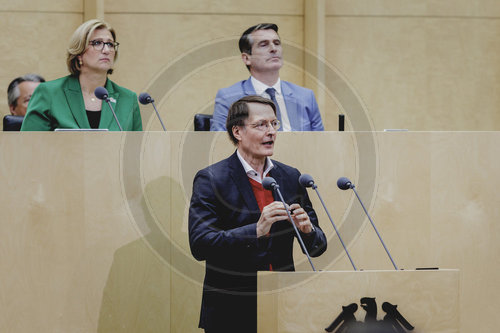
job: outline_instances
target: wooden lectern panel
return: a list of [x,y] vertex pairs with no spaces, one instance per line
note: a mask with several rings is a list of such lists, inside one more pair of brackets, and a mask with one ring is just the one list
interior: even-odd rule
[[[325,332],[325,328],[330,327],[330,332],[340,332],[340,325],[349,325],[347,314],[345,317],[346,321],[342,320],[343,307],[354,307],[355,324],[362,326],[368,324],[367,314],[381,322],[387,314],[385,310],[392,307],[385,302],[398,306],[396,310],[415,329],[404,331],[429,333],[434,332],[459,332],[459,270],[432,270],[428,271],[374,271],[340,272],[259,272],[258,291],[258,333]],[[396,324],[404,328],[403,319],[389,315],[386,320],[395,320]],[[363,301],[369,306],[366,311],[361,305],[361,299],[366,297],[375,299]],[[349,308],[344,313],[349,313]]]
[[[232,154],[234,148],[224,132],[31,133],[0,133],[0,280],[2,284],[0,307],[0,332],[170,332],[174,333],[201,332],[198,326],[205,263],[196,261],[190,253],[188,238],[188,210],[194,176],[198,170]],[[500,223],[500,172],[500,132],[423,132],[391,133],[322,132],[318,133],[280,133],[273,157],[313,176],[356,265],[366,274],[393,267],[352,191],[340,191],[335,184],[338,177],[347,176],[354,182],[398,266],[405,269],[433,266],[460,268],[460,327],[462,332],[497,332],[500,294]],[[328,249],[322,256],[312,259],[316,268],[325,271],[348,271],[352,268],[316,194],[308,190],[322,227],[328,238]],[[393,302],[417,329],[422,328],[409,317],[420,311],[448,311],[451,307],[438,305],[409,312],[406,303],[375,295],[379,310],[383,302]],[[326,308],[323,321],[331,323],[341,306],[359,302],[359,295],[352,299],[342,299]],[[297,271],[310,271],[309,263],[297,245],[294,258]],[[376,141],[371,161],[358,151],[371,139]],[[340,292],[361,289],[362,282],[338,282]],[[299,319],[301,314],[294,306],[298,301],[294,297],[289,307]],[[424,296],[428,289],[424,287],[418,292]],[[363,316],[363,310],[358,308],[357,315]]]

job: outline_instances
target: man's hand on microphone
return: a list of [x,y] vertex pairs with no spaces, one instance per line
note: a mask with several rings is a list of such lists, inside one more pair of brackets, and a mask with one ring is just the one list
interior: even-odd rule
[[300,204],[295,203],[290,206],[291,215],[293,220],[293,221],[298,229],[303,233],[308,234],[310,233],[315,229],[310,221],[309,216],[305,210],[299,205]]
[[287,213],[284,207],[282,202],[278,201],[275,201],[270,204],[264,207],[261,213],[261,215],[257,223],[256,232],[258,238],[264,236],[268,234],[272,225],[276,222],[282,220],[287,220],[288,218]]

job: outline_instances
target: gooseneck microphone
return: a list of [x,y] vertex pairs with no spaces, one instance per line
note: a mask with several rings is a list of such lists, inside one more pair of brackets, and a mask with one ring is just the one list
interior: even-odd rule
[[279,186],[273,177],[265,177],[262,182],[263,187],[268,190],[272,190],[278,193],[280,199],[284,206],[285,210],[287,213],[289,219],[294,229],[300,244],[303,251],[306,255],[308,259],[313,271],[317,271],[316,270],[313,264],[310,256],[304,244],[296,225],[295,225],[289,211],[286,206],[286,204],[279,189]]
[[105,100],[108,103],[109,107],[111,110],[117,124],[121,132],[123,129],[120,123],[112,106],[110,100],[108,92],[106,88],[102,87],[97,87],[94,92],[95,96],[99,99],[101,100]]
[[318,187],[315,183],[312,177],[308,174],[302,174],[299,178],[299,182],[302,186],[306,188],[311,187],[317,194],[320,200],[335,231],[348,257],[355,271],[357,271],[357,269],[348,251],[334,222],[321,196],[319,192]]
[[166,132],[166,129],[158,111],[155,105],[154,100],[147,92],[144,92],[140,94],[138,98],[140,103],[144,105],[146,105],[150,103],[152,104],[158,118],[162,126],[164,131]]
[[337,181],[337,186],[342,190],[346,190],[352,188],[354,188],[354,186],[348,178],[344,177],[340,177]]
[[352,189],[354,192],[363,209],[376,233],[383,246],[393,265],[396,270],[398,270],[398,269],[392,257],[376,227],[370,216],[363,203],[356,190],[355,191],[355,186],[348,178],[344,177],[340,177],[337,182],[337,186],[342,190]]

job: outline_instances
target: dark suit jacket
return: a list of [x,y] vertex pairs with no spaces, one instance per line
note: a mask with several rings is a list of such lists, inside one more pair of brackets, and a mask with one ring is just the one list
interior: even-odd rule
[[[90,129],[90,125],[86,114],[84,102],[78,78],[74,76],[68,76],[55,80],[42,83],[37,87],[30,100],[27,112],[20,131],[52,131],[57,128],[72,129]],[[128,131],[138,131],[142,130],[142,122],[136,94],[129,90],[119,86],[108,79],[105,87],[108,91],[112,105],[123,130]],[[103,101],[101,117],[99,128],[112,130],[118,132],[119,128],[107,103]]]
[[[315,96],[312,90],[302,87],[286,81],[281,81],[281,89],[284,97],[286,108],[292,131],[323,131],[324,127]],[[250,78],[249,79],[238,82],[229,87],[220,89],[216,96],[213,117],[211,121],[211,131],[226,131],[226,121],[229,109],[232,103],[245,96],[251,95],[255,95],[256,93]]]
[[[256,288],[257,284],[256,271],[269,269],[269,263],[276,271],[294,271],[292,252],[295,233],[291,223],[287,221],[280,221],[273,224],[269,237],[256,238],[256,224],[260,216],[260,211],[247,176],[235,152],[232,156],[200,171],[195,176],[189,214],[189,237],[192,254],[198,260],[206,260],[206,267],[200,323],[200,327],[218,332],[256,332]],[[326,250],[326,237],[319,227],[317,218],[307,194],[298,181],[300,174],[298,170],[273,160],[274,167],[269,174],[278,182],[283,196],[288,204],[298,203],[308,212],[311,222],[315,225],[316,231],[302,237],[311,256],[318,256]]]

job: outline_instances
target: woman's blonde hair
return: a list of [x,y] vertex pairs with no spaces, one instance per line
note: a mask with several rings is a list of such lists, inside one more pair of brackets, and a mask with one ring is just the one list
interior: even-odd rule
[[[92,19],[85,22],[77,28],[70,39],[69,46],[67,52],[67,65],[69,72],[73,75],[78,76],[80,73],[80,66],[78,56],[84,53],[90,41],[90,37],[95,30],[101,29],[105,29],[109,30],[115,42],[116,42],[116,34],[113,28],[105,21],[97,19]],[[115,50],[114,59],[116,61],[118,54],[118,50]],[[109,69],[107,74],[112,74],[114,69]]]

